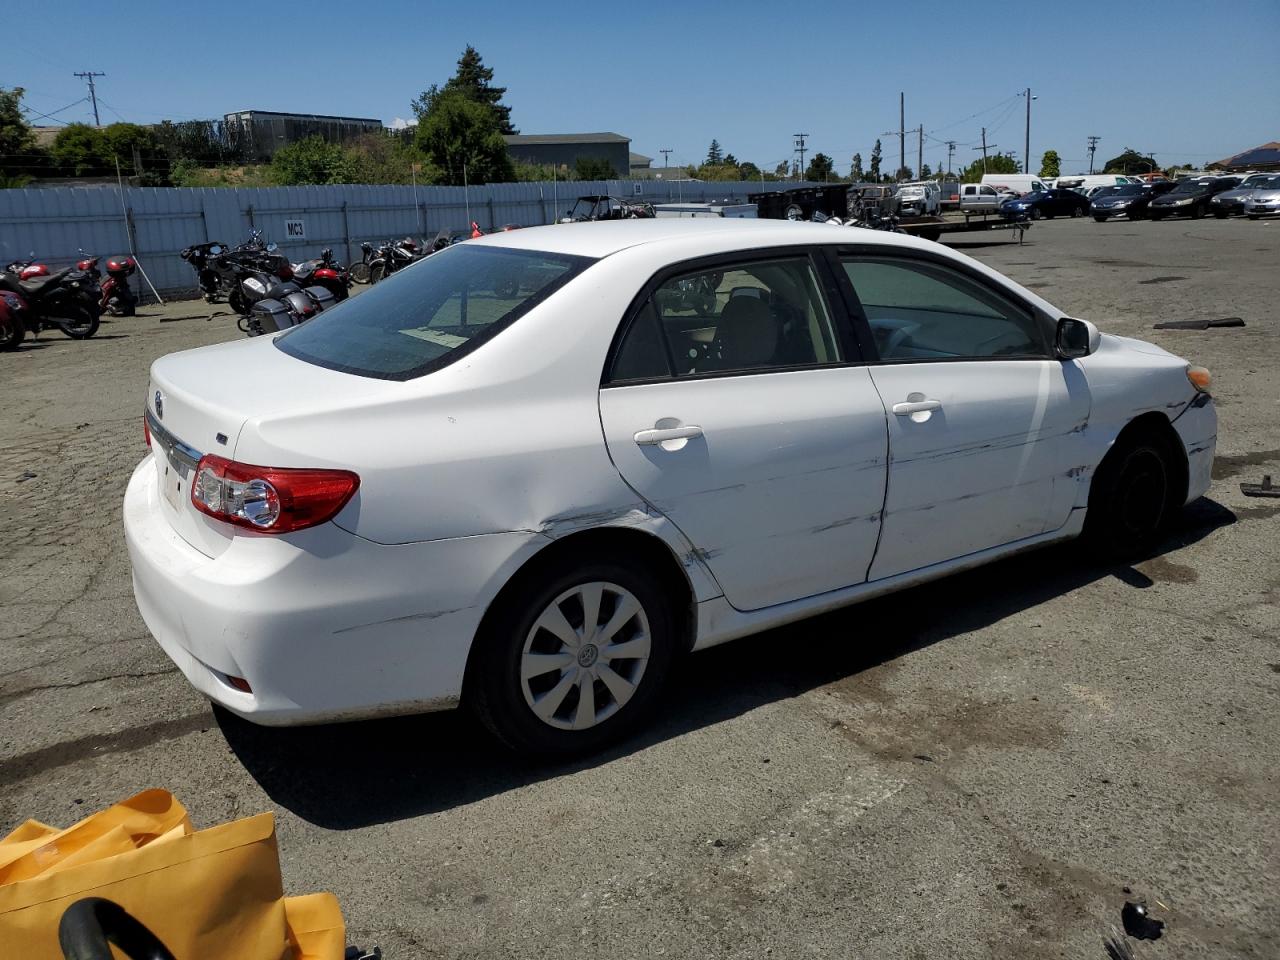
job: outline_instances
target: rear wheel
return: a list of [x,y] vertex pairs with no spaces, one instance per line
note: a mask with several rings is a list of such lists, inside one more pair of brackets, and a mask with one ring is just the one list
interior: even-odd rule
[[16,350],[24,338],[25,330],[23,323],[10,311],[6,309],[0,312],[0,351],[9,351]]
[[81,340],[87,339],[93,336],[99,328],[100,321],[96,311],[80,306],[66,306],[61,308],[64,312],[63,316],[50,317],[50,321],[57,325],[66,336],[72,339]]
[[1200,219],[1204,217],[1206,211],[1203,205],[1196,204],[1192,209],[1191,214],[1192,219]]
[[1101,223],[1106,221],[1107,217],[1103,215],[1094,215],[1095,221]]
[[1163,218],[1164,214],[1161,212],[1156,212],[1152,211],[1149,217],[1152,221],[1157,221]]
[[803,208],[797,204],[792,203],[785,208],[784,215],[784,219],[795,221],[803,220]]
[[1074,219],[1082,216],[1086,214],[1087,210],[1078,206],[1072,208],[1071,215]]
[[368,282],[374,285],[386,277],[385,264],[377,263],[372,265],[368,269],[369,277]]
[[1226,219],[1228,216],[1228,211],[1221,209],[1214,209],[1214,214],[1215,218],[1220,219]]
[[1030,211],[1030,218],[1033,220],[1038,220],[1042,218],[1042,213],[1039,207],[1033,207]]
[[1173,463],[1174,453],[1165,439],[1154,431],[1124,437],[1108,454],[1096,472],[1090,492],[1084,530],[1086,541],[1101,558],[1109,560],[1127,560],[1135,558],[1153,546],[1176,506],[1174,502],[1176,473]]
[[348,272],[350,277],[353,282],[361,284],[366,284],[370,282],[370,268],[368,263],[362,261],[351,265]]
[[593,561],[561,561],[531,575],[503,598],[476,642],[464,698],[485,725],[507,746],[521,753],[553,757],[590,752],[631,732],[647,718],[668,675],[676,647],[676,628],[663,586],[654,576],[619,556],[605,556]]

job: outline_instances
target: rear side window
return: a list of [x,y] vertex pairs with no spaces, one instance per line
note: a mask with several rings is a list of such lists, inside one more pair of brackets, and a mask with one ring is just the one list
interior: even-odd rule
[[343,372],[380,379],[407,380],[422,376],[463,356],[504,329],[545,299],[592,263],[591,258],[463,244],[440,251],[275,339],[278,349],[301,360]]
[[1048,352],[1034,315],[950,268],[922,262],[851,257],[842,261],[871,329],[881,360],[895,362],[928,360],[1044,358]]
[[[832,324],[812,265],[806,256],[726,265],[672,277],[659,286],[641,310],[619,349],[610,380],[673,375],[680,377],[701,376],[731,372],[753,372],[834,363],[841,361]],[[652,339],[656,333],[667,350],[659,354]]]

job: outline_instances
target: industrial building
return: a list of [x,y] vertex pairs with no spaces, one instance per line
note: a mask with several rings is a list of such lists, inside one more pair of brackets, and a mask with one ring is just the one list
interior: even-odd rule
[[316,134],[329,142],[341,142],[371,133],[382,133],[383,125],[380,119],[342,117],[311,114],[298,114],[251,110],[226,114],[224,118],[229,142],[244,147],[246,159],[269,160],[278,149]]
[[513,135],[504,136],[508,153],[513,160],[525,163],[559,167],[573,167],[580,158],[602,159],[609,163],[617,177],[626,177],[630,169],[630,139],[615,132],[564,134]]

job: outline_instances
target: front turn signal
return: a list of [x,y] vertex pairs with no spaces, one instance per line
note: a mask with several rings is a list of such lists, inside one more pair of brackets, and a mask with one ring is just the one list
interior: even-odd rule
[[1199,394],[1200,393],[1208,394],[1211,386],[1211,375],[1208,369],[1200,366],[1196,366],[1188,365],[1186,372],[1187,378]]

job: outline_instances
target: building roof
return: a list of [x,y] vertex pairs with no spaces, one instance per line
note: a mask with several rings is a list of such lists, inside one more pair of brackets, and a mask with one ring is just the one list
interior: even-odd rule
[[541,144],[630,143],[630,138],[611,132],[602,132],[598,133],[546,134],[525,134],[504,136],[504,140],[508,146]]
[[639,153],[629,152],[629,166],[633,167],[642,166],[649,166],[652,162],[653,158]]
[[1217,162],[1214,166],[1226,168],[1246,168],[1280,165],[1280,141],[1272,141]]
[[322,120],[376,124],[382,125],[381,119],[325,115],[310,113],[300,113],[268,111],[251,109],[227,113],[224,117],[238,117],[243,114],[247,114],[257,117],[282,117],[313,120]]

